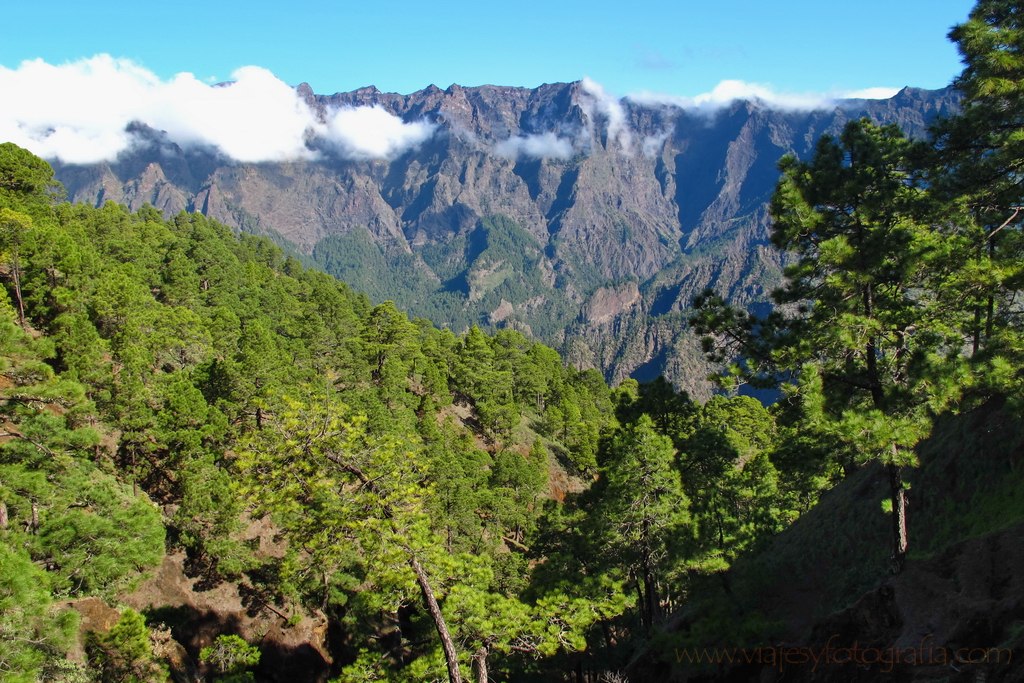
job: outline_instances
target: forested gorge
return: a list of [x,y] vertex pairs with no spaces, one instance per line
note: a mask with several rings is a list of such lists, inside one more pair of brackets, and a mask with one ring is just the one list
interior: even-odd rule
[[[165,611],[123,609],[110,629],[82,629],[79,606],[90,597],[116,607],[171,554],[180,554],[199,591],[234,585],[246,608],[286,630],[311,619],[329,628],[329,676],[343,681],[632,680],[648,661],[670,662],[673,648],[722,639],[755,644],[779,631],[771,616],[739,605],[732,569],[810,513],[824,493],[868,467],[883,467],[890,486],[886,512],[892,539],[887,562],[864,562],[873,580],[901,571],[918,546],[907,522],[907,480],[936,424],[995,402],[1019,420],[1022,366],[1020,188],[1024,32],[1020,2],[981,0],[969,21],[951,33],[965,57],[963,115],[940,123],[928,141],[907,141],[897,129],[855,120],[838,139],[824,137],[811,160],[784,159],[773,205],[774,245],[790,256],[787,278],[768,317],[737,310],[710,292],[695,302],[692,325],[706,336],[706,351],[723,366],[723,393],[700,405],[662,380],[609,387],[598,371],[567,368],[555,351],[514,331],[446,330],[369,299],[261,238],[237,233],[196,213],[164,219],[156,209],[66,204],[46,162],[8,142],[0,147],[0,677],[14,681],[290,680],[261,659],[261,638],[226,628],[200,649]],[[779,388],[779,400],[769,407],[735,390],[744,383]],[[925,510],[930,492],[914,490]]]
[[[255,604],[290,619],[314,611],[329,616],[347,634],[336,672],[350,681],[385,673],[415,681],[489,667],[493,675],[546,675],[583,656],[607,666],[686,597],[687,575],[721,571],[735,555],[806,508],[829,475],[826,463],[812,477],[780,476],[769,455],[778,443],[775,416],[752,399],[719,397],[700,407],[665,382],[609,388],[597,372],[566,369],[555,352],[510,330],[488,336],[475,327],[460,335],[409,319],[387,302],[376,306],[328,276],[305,268],[261,237],[238,236],[197,214],[164,221],[151,209],[132,214],[111,203],[101,209],[57,203],[48,165],[7,143],[2,149],[5,254],[4,425],[2,492],[6,615],[3,666],[26,679],[79,669],[62,658],[74,631],[74,613],[50,605],[93,595],[112,600],[160,562],[166,548],[186,550],[192,571],[206,581],[244,583]],[[147,645],[145,621],[125,615],[125,642],[96,635],[87,646],[89,672],[111,680],[164,675]],[[242,538],[247,520],[269,516],[288,549],[280,557],[263,556]]]

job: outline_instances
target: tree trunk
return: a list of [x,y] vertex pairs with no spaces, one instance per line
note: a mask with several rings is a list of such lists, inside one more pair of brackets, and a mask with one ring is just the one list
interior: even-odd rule
[[413,570],[427,606],[428,611],[433,621],[441,641],[448,671],[449,683],[462,683],[456,650],[445,621],[432,589],[425,571],[415,556],[410,556],[409,563]]
[[25,313],[23,300],[20,281],[20,264],[16,251],[12,260],[12,276],[18,310],[19,320],[19,324],[24,330],[25,326]]
[[488,652],[486,647],[482,646],[472,655],[472,666],[476,683],[488,683],[488,679],[487,660]]
[[[867,382],[874,406],[883,411],[884,397],[882,391],[877,364],[877,340],[873,335],[867,341],[864,353],[867,372]],[[873,311],[874,306],[872,285],[867,285],[864,290],[863,297],[864,315],[869,318],[874,318]]]
[[4,501],[0,501],[0,530],[6,530],[9,525],[9,516],[8,509]]
[[31,513],[29,525],[29,530],[31,534],[35,535],[39,528],[39,514],[37,501],[33,500],[31,503]]
[[601,620],[600,623],[605,644],[605,648],[610,651],[613,647],[613,643],[611,633],[608,624],[605,620]]
[[903,485],[901,468],[895,464],[889,464],[887,468],[889,476],[892,507],[892,526],[893,542],[892,563],[893,573],[900,574],[903,568],[908,547],[908,540],[906,510],[907,503],[906,498],[906,492]]
[[850,477],[857,471],[856,463],[845,457],[841,465],[844,479]]
[[995,301],[993,296],[989,295],[987,302],[985,333],[985,338],[987,344],[990,341],[993,333]]
[[644,585],[646,596],[646,610],[648,614],[648,627],[653,629],[654,625],[659,621],[660,615],[660,601],[658,595],[657,585],[653,575],[649,568],[645,567],[644,576]]
[[981,306],[975,306],[974,313],[974,321],[972,333],[972,358],[978,354],[980,348],[981,328]]
[[646,613],[647,619],[647,628],[652,630],[658,618],[658,608],[659,604],[657,586],[651,560],[653,553],[650,540],[653,534],[651,530],[653,525],[650,517],[645,515],[642,524],[642,532],[640,548],[642,559],[641,565],[644,597],[645,601],[642,608]]
[[[987,345],[990,342],[993,330],[993,323],[995,304],[994,296],[991,292],[987,298],[985,331],[985,340]],[[988,260],[990,268],[994,259],[995,253],[995,234],[1009,223],[1009,219],[1003,226],[991,233],[988,238]],[[1014,212],[1015,217],[1017,212]]]
[[640,578],[638,576],[635,581],[635,585],[637,596],[637,605],[640,612],[640,624],[641,630],[644,630],[648,624],[646,611],[645,607],[646,603]]

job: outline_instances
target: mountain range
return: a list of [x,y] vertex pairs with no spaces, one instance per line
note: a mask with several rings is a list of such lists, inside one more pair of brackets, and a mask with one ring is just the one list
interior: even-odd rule
[[556,347],[577,367],[598,367],[609,380],[667,378],[699,399],[710,395],[709,369],[684,321],[692,296],[710,286],[747,307],[763,305],[781,277],[782,257],[770,246],[768,203],[778,177],[777,162],[785,154],[807,157],[822,134],[838,134],[846,122],[863,116],[900,126],[909,136],[924,136],[931,120],[957,111],[958,95],[951,89],[932,91],[906,88],[887,100],[840,100],[797,109],[744,100],[710,108],[653,96],[615,99],[587,79],[535,88],[435,86],[404,96],[369,87],[325,97],[299,85],[297,95],[325,121],[330,112],[380,110],[418,127],[414,138],[374,156],[330,146],[310,136],[304,160],[252,163],[234,162],[212,149],[175,142],[166,133],[139,125],[133,132],[136,144],[114,161],[90,165],[54,164],[71,200],[98,205],[110,200],[136,208],[149,203],[169,215],[183,211],[200,212],[241,230],[271,236],[299,256],[379,300],[392,299],[403,309],[458,331],[474,325],[516,328]]

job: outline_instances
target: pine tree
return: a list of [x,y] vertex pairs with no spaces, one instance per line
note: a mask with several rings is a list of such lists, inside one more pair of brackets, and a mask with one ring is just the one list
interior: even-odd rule
[[695,550],[687,558],[688,565],[702,571],[713,572],[726,570],[734,559],[758,540],[778,529],[778,474],[768,456],[775,440],[773,419],[766,409],[752,397],[716,397],[706,403],[692,420],[693,430],[681,445],[680,462],[685,491],[692,502],[691,510],[696,526]]
[[1024,188],[1021,181],[1024,170],[1024,8],[1015,0],[980,0],[966,22],[953,28],[949,35],[960,51],[965,67],[953,85],[964,95],[961,114],[939,122],[933,130],[934,160],[937,168],[930,180],[947,204],[947,213],[958,217],[946,225],[947,238],[957,242],[956,259],[946,284],[949,314],[961,313],[974,355],[999,364],[999,358],[1008,354],[1018,361],[1024,350],[1024,329],[1015,300],[1024,285],[1024,239],[1019,228],[1024,220]]
[[692,533],[689,502],[683,490],[679,473],[675,466],[675,450],[670,439],[657,433],[654,423],[648,415],[642,415],[639,419],[617,432],[608,445],[601,470],[604,487],[599,505],[598,518],[612,561],[626,571],[638,595],[642,628],[650,629],[660,620],[662,585],[673,549]]
[[786,376],[815,375],[818,381],[802,381],[799,386],[806,392],[817,392],[823,407],[820,416],[839,439],[852,445],[860,460],[882,462],[890,480],[893,534],[892,559],[894,571],[901,571],[908,545],[903,469],[916,463],[913,447],[930,432],[932,417],[950,403],[962,387],[961,332],[949,323],[934,287],[935,263],[945,256],[944,241],[928,219],[934,205],[914,174],[910,142],[894,127],[880,127],[863,120],[848,123],[840,139],[821,138],[809,163],[786,157],[779,163],[783,174],[772,200],[772,243],[795,259],[786,270],[786,284],[774,296],[783,309],[763,319],[731,310],[714,296],[699,297],[692,322],[698,331],[714,333],[706,347],[744,357],[732,370],[734,376],[776,381]]

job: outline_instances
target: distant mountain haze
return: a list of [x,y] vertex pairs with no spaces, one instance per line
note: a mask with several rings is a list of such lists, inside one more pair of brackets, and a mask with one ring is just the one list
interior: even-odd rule
[[662,374],[697,398],[709,395],[708,368],[685,324],[685,312],[694,295],[709,285],[746,306],[763,303],[782,275],[780,257],[770,245],[768,203],[778,177],[777,160],[788,152],[807,157],[820,135],[839,132],[847,121],[863,116],[901,126],[909,135],[922,136],[933,119],[956,112],[958,97],[951,89],[928,91],[907,88],[886,100],[681,102],[654,97],[614,98],[588,80],[534,88],[433,86],[409,95],[383,93],[372,87],[323,97],[300,85],[297,92],[317,122],[300,159],[276,162],[236,162],[214,145],[181,143],[167,132],[132,123],[132,144],[113,161],[79,165],[57,162],[54,166],[72,201],[99,204],[112,200],[136,208],[150,203],[166,214],[196,210],[245,231],[273,235],[316,264],[378,300],[393,299],[400,307],[458,331],[474,324],[517,328],[561,349],[571,364],[598,367],[613,382],[631,376],[646,380]]

